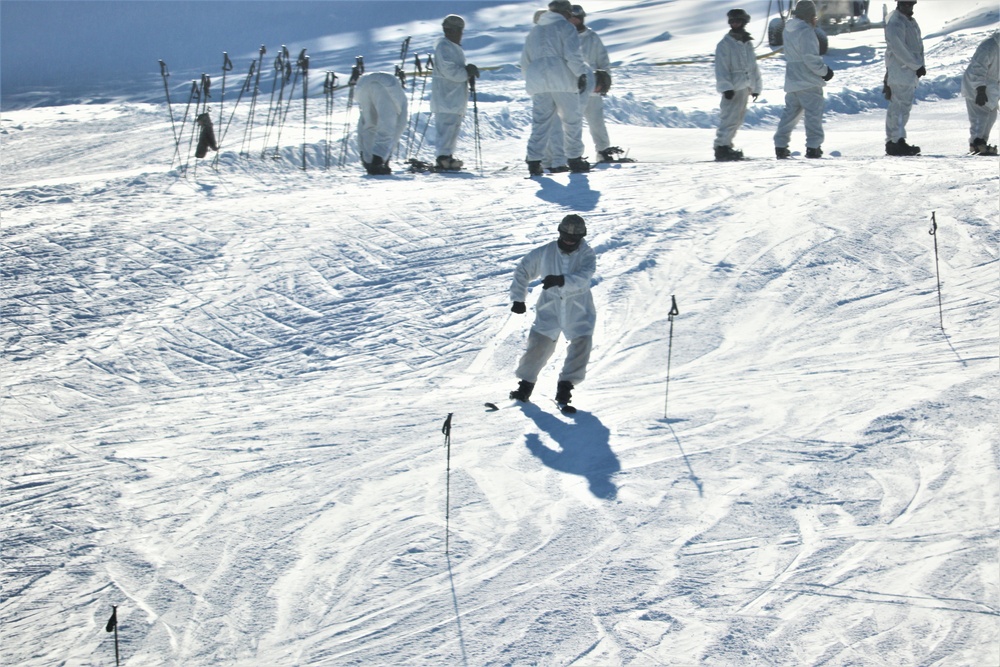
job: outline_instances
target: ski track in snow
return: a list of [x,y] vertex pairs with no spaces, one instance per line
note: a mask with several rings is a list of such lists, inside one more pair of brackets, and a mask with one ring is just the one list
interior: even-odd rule
[[[910,126],[926,133],[929,156],[908,161],[880,157],[881,121],[867,106],[881,60],[875,47],[835,54],[863,86],[837,94],[825,129],[840,158],[718,165],[708,161],[714,108],[683,88],[701,87],[711,65],[688,65],[663,82],[643,66],[623,71],[609,104],[612,137],[628,137],[640,162],[526,181],[521,161],[528,124],[520,83],[501,69],[492,98],[480,102],[486,174],[360,176],[356,165],[325,170],[321,121],[310,126],[306,172],[293,139],[272,159],[242,158],[235,147],[184,172],[169,167],[173,138],[162,107],[136,103],[45,108],[5,114],[2,240],[3,585],[1,663],[94,665],[111,655],[102,624],[117,603],[125,665],[689,665],[997,664],[1000,611],[997,420],[998,247],[996,162],[949,155],[965,136],[963,103],[947,95],[981,31],[944,37],[928,48],[951,67],[915,109]],[[533,405],[507,406],[531,317],[510,315],[507,291],[513,266],[571,210],[585,216],[599,261],[593,289],[600,314],[588,381],[576,390],[577,415],[560,415],[553,402],[558,356],[542,374]],[[751,155],[769,156],[774,113],[763,108],[738,135]],[[454,412],[450,467],[449,553],[445,554],[445,453],[440,425]],[[931,211],[937,218],[945,330],[939,323]],[[780,60],[764,63],[769,91],[777,90]],[[668,340],[670,296],[681,310]],[[669,404],[663,382],[670,350]]]

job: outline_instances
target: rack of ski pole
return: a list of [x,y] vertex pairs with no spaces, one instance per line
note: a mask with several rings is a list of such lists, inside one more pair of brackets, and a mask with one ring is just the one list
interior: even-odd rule
[[[303,48],[296,56],[283,44],[272,56],[265,45],[261,45],[256,58],[249,61],[241,76],[227,52],[222,53],[218,90],[213,89],[213,75],[206,73],[182,86],[187,98],[177,96],[178,86],[171,86],[169,67],[163,59],[159,61],[173,143],[171,166],[186,175],[195,173],[200,162],[207,157],[212,169],[218,169],[221,160],[253,159],[294,164],[305,172],[311,166],[325,170],[345,166],[357,159],[355,135],[357,122],[355,87],[365,70],[364,56],[356,56],[348,77],[328,69],[310,88],[310,57]],[[409,54],[410,40],[408,36],[402,43],[396,73],[409,97],[408,125],[395,155],[402,163],[419,157],[432,114],[424,103],[428,95],[427,84],[435,66],[431,54]],[[324,104],[309,105],[309,95],[317,96],[321,88]],[[476,108],[475,139],[479,158],[478,113]],[[412,64],[412,72],[406,72],[406,64]],[[234,94],[234,79],[240,88]]]

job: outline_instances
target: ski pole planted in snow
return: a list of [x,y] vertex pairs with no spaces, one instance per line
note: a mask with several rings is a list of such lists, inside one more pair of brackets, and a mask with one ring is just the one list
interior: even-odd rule
[[175,125],[171,102],[170,100],[169,87],[167,80],[169,76],[167,65],[163,60],[159,60],[166,96],[168,111],[171,121],[172,131],[175,142],[175,147],[178,142],[176,125]]
[[114,632],[115,656],[117,666],[120,662],[119,653],[118,628],[117,615],[117,605],[113,605],[113,612],[107,623],[105,628],[106,632]]
[[672,305],[668,315],[668,320],[670,324],[668,342],[668,353],[665,396],[664,419],[667,419],[667,414],[669,390],[670,371],[672,351],[673,325],[674,319],[679,313],[675,296],[672,295]]
[[446,546],[445,550],[446,556],[449,552],[450,524],[450,455],[451,433],[451,424],[453,413],[449,413],[442,428],[442,432],[444,435],[446,450]]
[[943,321],[943,311],[941,291],[941,285],[938,254],[937,233],[936,212],[932,212],[931,226],[929,233],[934,239],[935,263],[937,282],[937,289],[939,308],[940,327],[944,330]]

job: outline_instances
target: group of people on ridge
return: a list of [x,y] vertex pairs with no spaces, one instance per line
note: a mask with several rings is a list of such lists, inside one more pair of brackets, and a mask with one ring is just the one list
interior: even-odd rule
[[[825,103],[823,87],[835,74],[822,57],[817,31],[817,8],[814,0],[798,0],[783,30],[784,53],[786,68],[784,81],[785,107],[774,136],[775,155],[779,159],[789,159],[791,134],[801,119],[805,118],[806,158],[821,158],[824,135],[822,119]],[[887,100],[885,153],[891,156],[911,156],[920,154],[920,147],[906,143],[906,130],[919,79],[927,74],[921,31],[914,17],[915,0],[899,0],[885,23],[886,69],[883,92]],[[717,91],[722,94],[719,125],[714,144],[716,161],[743,160],[743,153],[732,146],[733,139],[743,121],[749,98],[757,99],[763,88],[751,38],[746,28],[751,16],[742,9],[732,9],[726,14],[731,30],[718,44],[715,57]],[[969,152],[976,155],[997,156],[997,147],[989,145],[987,140],[995,123],[1000,92],[1000,32],[996,32],[979,45],[963,76],[962,93],[966,99],[970,126]]]

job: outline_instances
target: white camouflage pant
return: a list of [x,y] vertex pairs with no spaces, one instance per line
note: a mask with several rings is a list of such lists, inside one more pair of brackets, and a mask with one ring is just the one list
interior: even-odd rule
[[445,113],[435,113],[436,145],[436,155],[440,156],[449,155],[453,155],[462,126],[464,118],[464,114]]
[[557,93],[542,93],[532,95],[532,129],[527,148],[527,161],[541,161],[545,155],[546,144],[551,133],[554,118],[558,117],[562,124],[563,132],[563,145],[566,156],[570,158],[582,157],[584,149],[582,138],[583,118],[580,95],[572,92],[561,92]]
[[785,108],[774,137],[774,146],[779,147],[788,147],[792,133],[801,118],[805,115],[806,148],[819,148],[822,144],[825,137],[823,128],[822,119],[825,103],[822,86],[799,91],[786,93],[785,98]]
[[989,108],[985,105],[981,106],[975,104],[974,100],[966,99],[966,103],[968,115],[970,123],[970,146],[978,137],[989,143],[989,136],[996,121],[998,113],[997,107]]
[[[529,334],[526,351],[521,358],[514,375],[520,379],[533,383],[537,382],[538,375],[555,351],[558,342],[532,330]],[[592,336],[582,336],[569,341],[566,358],[559,376],[559,381],[568,381],[576,385],[585,379],[587,367],[592,348]]]
[[732,99],[721,98],[720,106],[719,125],[714,144],[716,146],[731,146],[737,132],[743,123],[750,94],[750,89],[735,90]]
[[586,121],[597,153],[610,147],[610,140],[604,117],[603,108],[603,97],[598,94],[590,94],[587,100],[584,109],[584,117]]
[[909,119],[915,96],[915,87],[897,85],[890,85],[891,95],[889,99],[885,125],[886,129],[886,141],[895,142],[906,137],[906,125]]
[[357,131],[359,150],[363,162],[372,162],[372,155],[378,155],[387,162],[397,145],[407,123],[407,98],[401,88],[388,88],[375,84],[363,86],[359,84],[355,92],[359,109],[359,118]]

